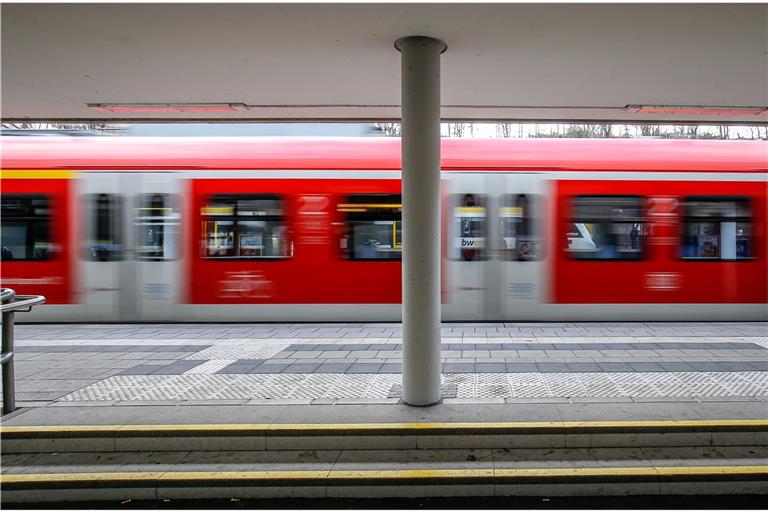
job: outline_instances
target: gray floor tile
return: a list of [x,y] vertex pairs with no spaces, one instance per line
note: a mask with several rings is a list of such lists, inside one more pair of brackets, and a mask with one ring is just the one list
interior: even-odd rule
[[320,365],[320,363],[295,363],[289,365],[284,369],[282,373],[313,373]]
[[512,373],[538,373],[539,369],[535,363],[511,363],[507,362],[506,365],[507,372]]
[[543,373],[564,373],[570,371],[566,363],[557,363],[537,362],[536,365],[539,371]]
[[487,363],[475,363],[475,372],[480,373],[506,373],[506,363],[499,363],[495,362],[491,363]]
[[635,371],[627,363],[621,362],[598,362],[598,364],[604,371],[609,372],[630,372]]
[[154,373],[158,369],[158,365],[138,365],[126,369],[118,373],[118,375],[150,375]]
[[696,371],[722,371],[722,369],[718,363],[714,362],[689,362],[688,364]]
[[235,363],[228,366],[217,371],[216,374],[245,374],[259,365],[255,364],[245,364]]
[[350,365],[346,372],[346,373],[351,374],[357,374],[378,373],[383,364],[375,363],[357,363]]
[[352,363],[325,363],[319,365],[315,371],[315,373],[344,373],[348,370]]
[[402,365],[397,363],[384,363],[379,370],[379,373],[402,373]]
[[662,371],[664,370],[659,364],[650,362],[630,362],[628,363],[633,370],[641,372],[651,372]]
[[473,373],[475,370],[475,363],[463,363],[465,362],[458,363],[448,362],[450,363],[445,363],[444,370],[447,373]]
[[577,362],[569,362],[565,364],[570,372],[581,372],[585,373],[594,372],[603,372],[603,370],[597,363]]
[[286,368],[290,365],[286,363],[264,363],[253,368],[247,373],[256,374],[286,373]]
[[661,367],[666,371],[671,371],[686,372],[695,371],[693,367],[688,364],[684,362],[658,362],[657,364]]

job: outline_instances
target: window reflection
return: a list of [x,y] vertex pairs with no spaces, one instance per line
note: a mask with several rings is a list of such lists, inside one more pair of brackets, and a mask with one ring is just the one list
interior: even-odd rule
[[122,217],[122,197],[116,194],[105,194],[89,194],[85,196],[85,202],[88,206],[88,220],[87,237],[85,245],[85,259],[91,261],[116,261],[122,259],[123,252],[121,223]]
[[252,195],[234,196],[218,195],[213,197],[201,209],[203,235],[203,257],[219,259],[257,259],[284,258],[293,255],[283,212],[283,201],[276,195]]
[[536,195],[516,194],[505,194],[502,198],[500,213],[501,246],[500,255],[501,259],[508,261],[534,261],[540,259],[541,240],[537,233],[535,213],[538,199]]
[[363,194],[358,195],[350,195],[345,202],[339,204],[337,209],[346,216],[346,232],[339,242],[344,258],[354,260],[400,260],[402,256],[402,211],[401,196],[393,194]]
[[51,258],[54,247],[50,240],[50,233],[51,215],[49,197],[42,195],[9,195],[3,194],[1,203],[2,221],[2,229],[0,233],[1,252],[0,257],[1,261],[44,261]]
[[684,201],[683,208],[684,216],[682,230],[682,258],[693,260],[738,260],[752,258],[751,225],[751,216],[748,198],[723,198],[687,197]]
[[175,205],[175,197],[169,194],[143,194],[139,196],[134,216],[134,223],[137,235],[136,244],[136,257],[140,260],[172,260],[178,258],[178,230],[180,215]]
[[568,250],[573,258],[585,260],[599,259],[616,260],[632,260],[641,259],[643,255],[643,239],[645,235],[645,227],[642,217],[642,198],[632,196],[578,196],[572,202],[573,222],[567,232]]
[[453,217],[454,233],[454,245],[451,249],[452,259],[463,261],[481,261],[486,259],[486,239],[487,219],[486,196],[477,194],[455,194],[454,199]]

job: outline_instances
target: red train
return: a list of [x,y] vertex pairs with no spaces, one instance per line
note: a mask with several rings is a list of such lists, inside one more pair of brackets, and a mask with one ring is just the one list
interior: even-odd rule
[[[400,140],[387,138],[187,138],[5,137],[2,141],[2,284],[23,294],[45,294],[48,304],[25,316],[30,321],[395,321],[400,319],[401,279]],[[762,141],[595,140],[443,140],[442,302],[444,320],[768,320],[767,210],[768,144]]]

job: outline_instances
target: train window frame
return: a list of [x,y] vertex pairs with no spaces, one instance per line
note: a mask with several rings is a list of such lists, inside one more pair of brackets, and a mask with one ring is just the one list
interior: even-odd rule
[[[0,203],[0,211],[7,209],[5,202],[9,200],[28,200],[29,204],[25,207],[33,210],[29,215],[9,216],[3,211],[0,227],[3,233],[8,233],[8,223],[24,223],[24,237],[25,241],[24,246],[25,253],[23,259],[13,256],[9,260],[6,255],[12,251],[3,244],[0,259],[3,263],[14,262],[37,263],[55,260],[58,247],[53,240],[53,217],[52,213],[53,201],[50,195],[37,193],[29,194],[22,193],[18,194],[3,194]],[[44,201],[45,214],[35,214],[32,201]],[[35,244],[45,247],[45,257],[34,257]],[[35,234],[39,232],[40,226],[44,226],[45,237],[41,240],[35,239]],[[32,257],[29,257],[31,251]]]
[[[754,243],[755,236],[753,231],[754,221],[752,198],[744,195],[689,195],[682,197],[680,205],[680,219],[678,259],[686,262],[697,263],[715,263],[720,262],[737,263],[753,261],[759,257],[755,253],[756,247]],[[718,222],[718,257],[700,257],[686,256],[685,251],[687,234],[686,229],[687,225],[696,223],[700,224]],[[726,219],[736,224],[745,224],[749,225],[748,246],[751,250],[751,255],[744,257],[738,257],[738,248],[736,258],[722,258],[722,244],[721,225]],[[722,216],[706,217],[688,214],[687,206],[689,201],[693,201],[715,203],[740,202],[745,204],[747,211],[747,216]]]
[[[201,236],[199,257],[204,260],[209,261],[229,262],[234,261],[257,261],[261,262],[284,261],[294,257],[294,244],[286,210],[288,201],[284,195],[273,193],[233,194],[221,193],[207,195],[200,206]],[[232,227],[232,249],[243,250],[242,239],[238,239],[241,243],[235,244],[235,239],[241,236],[240,226],[244,223],[261,221],[266,222],[278,223],[278,227],[282,229],[283,236],[285,240],[285,255],[215,255],[209,253],[210,248],[208,244],[210,237],[210,231],[206,223],[212,221],[231,223]],[[241,215],[239,201],[276,201],[279,206],[279,214],[272,213],[257,215]],[[218,214],[212,212],[206,214],[206,209],[222,207],[215,204],[226,204],[231,201],[231,213]]]
[[[125,197],[121,194],[96,192],[83,195],[84,202],[87,206],[86,235],[83,245],[82,259],[96,263],[122,261],[126,258],[124,226]],[[105,212],[101,207],[106,203],[100,200],[107,198],[108,204]],[[105,228],[107,232],[105,237],[103,232]],[[109,257],[104,257],[105,253]]]
[[[175,261],[180,259],[179,232],[181,218],[178,206],[179,202],[177,194],[164,192],[147,192],[136,195],[133,218],[133,224],[135,232],[134,253],[136,261]],[[142,249],[148,247],[138,242],[144,238],[145,226],[162,225],[160,247],[162,247],[162,254],[158,255],[144,254],[151,252]],[[159,215],[142,215],[142,210],[159,210],[165,212]],[[151,202],[158,197],[163,197],[163,205],[158,207]],[[166,246],[167,239],[171,242]]]
[[[450,195],[449,203],[451,207],[451,224],[450,229],[448,257],[450,261],[466,263],[484,262],[491,260],[489,242],[490,235],[489,224],[489,216],[491,195],[484,193],[476,192],[457,192]],[[477,234],[471,224],[462,224],[457,226],[456,222],[464,223],[473,218],[481,218],[481,236],[464,236],[464,234]],[[472,205],[463,204],[470,196],[476,204]],[[464,256],[472,254],[472,251],[477,251],[478,257],[469,258]],[[482,247],[474,246],[478,239],[482,239]],[[468,211],[462,212],[457,210],[483,210],[478,212]]]
[[[570,214],[568,221],[569,226],[580,224],[584,225],[589,224],[604,224],[608,225],[619,224],[640,224],[641,230],[639,236],[639,249],[635,257],[599,257],[590,253],[571,250],[566,244],[565,252],[571,260],[583,262],[639,262],[647,259],[646,243],[644,229],[647,225],[646,204],[644,196],[635,194],[580,194],[571,197],[571,202],[568,206]],[[597,216],[579,216],[577,202],[582,199],[624,199],[637,201],[639,213],[637,220],[612,220]],[[566,237],[568,233],[563,233]],[[598,248],[595,253],[599,252]]]
[[[342,260],[353,262],[402,262],[402,195],[398,193],[355,193],[342,196],[336,206],[337,212],[344,215],[342,223],[344,230],[339,239],[340,256]],[[377,248],[381,245],[376,238],[375,250],[369,253],[374,255],[385,254],[396,254],[398,257],[361,257],[356,254],[354,243],[354,232],[356,227],[363,224],[372,225],[384,225],[391,224],[387,231],[391,230],[390,244],[382,246],[389,251],[381,251]],[[364,245],[374,245],[374,243],[368,244],[364,241]],[[398,244],[398,232],[400,235]]]

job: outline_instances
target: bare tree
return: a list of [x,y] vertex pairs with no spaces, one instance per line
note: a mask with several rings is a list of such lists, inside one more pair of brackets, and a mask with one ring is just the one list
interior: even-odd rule
[[511,138],[512,134],[512,123],[505,122],[496,123],[496,136],[502,138]]
[[388,136],[397,137],[401,136],[401,127],[400,123],[375,123],[376,126],[381,129],[384,134]]

